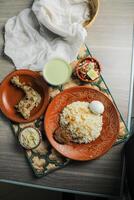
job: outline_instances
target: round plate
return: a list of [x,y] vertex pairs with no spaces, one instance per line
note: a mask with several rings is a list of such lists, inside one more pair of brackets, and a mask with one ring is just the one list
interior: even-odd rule
[[[81,160],[81,161],[94,159],[102,155],[109,150],[116,140],[119,130],[119,116],[117,111],[114,105],[108,97],[101,92],[92,88],[83,86],[77,86],[79,87],[74,87],[66,90],[57,95],[49,105],[45,115],[45,122],[44,120],[46,134],[52,146],[59,152],[66,157],[76,160]],[[102,102],[104,104],[105,110],[103,114],[103,125],[102,129],[101,134],[96,140],[90,143],[86,144],[77,144],[73,143],[67,144],[60,144],[53,139],[53,135],[55,131],[59,126],[59,122],[60,114],[62,111],[64,107],[73,102],[78,101],[83,101],[90,102],[94,100],[97,100]]]
[[[9,74],[2,82],[0,86],[0,108],[5,115],[10,119],[13,121],[21,123],[29,122],[33,121],[39,117],[43,114],[48,104],[49,98],[48,92],[48,88],[47,84],[42,77],[38,72],[34,72],[30,70],[18,70]],[[21,114],[16,111],[15,106],[24,96],[24,92],[20,89],[15,86],[12,85],[10,81],[11,81],[12,77],[18,75],[19,77],[21,82],[24,82],[36,90],[41,96],[41,103],[35,108],[31,111],[31,115],[29,119],[24,119],[21,115]]]
[[[101,70],[101,68],[100,64],[95,58],[91,57],[86,57],[88,58],[84,58],[80,60],[77,64],[75,69],[76,71],[76,73],[78,77],[81,81],[87,82],[91,83],[89,82],[94,82],[99,78]],[[94,79],[95,80],[89,79],[87,80],[81,77],[79,71],[79,65],[84,61],[85,61],[88,60],[89,62],[93,62],[97,64],[98,68],[98,73],[99,71],[98,77]]]

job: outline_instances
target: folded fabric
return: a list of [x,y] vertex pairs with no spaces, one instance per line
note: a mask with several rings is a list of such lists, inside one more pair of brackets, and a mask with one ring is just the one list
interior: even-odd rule
[[15,65],[17,69],[25,68],[35,70],[42,70],[45,64],[48,60],[53,58],[58,57],[62,58],[70,62],[74,60],[78,52],[81,45],[84,41],[86,37],[87,33],[85,29],[82,24],[85,20],[90,19],[90,14],[89,9],[87,5],[87,0],[56,0],[52,1],[48,0],[36,0],[33,4],[31,9],[26,9],[21,12],[18,16],[13,17],[6,22],[5,29],[5,54],[11,58]]

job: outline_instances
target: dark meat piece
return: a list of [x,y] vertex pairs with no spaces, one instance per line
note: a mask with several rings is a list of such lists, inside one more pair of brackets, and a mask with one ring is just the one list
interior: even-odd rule
[[54,138],[58,143],[63,144],[67,144],[71,142],[72,140],[72,139],[69,132],[67,130],[60,127],[57,129],[56,130],[54,134]]

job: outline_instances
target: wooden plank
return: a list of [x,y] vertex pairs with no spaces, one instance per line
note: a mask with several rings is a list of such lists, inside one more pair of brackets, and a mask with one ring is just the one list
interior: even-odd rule
[[132,42],[133,33],[134,5],[134,1],[130,0],[113,0],[108,1],[104,0],[100,0],[100,11],[98,17],[93,25],[88,31],[87,43],[89,48],[91,49],[92,53],[100,62],[102,66],[102,73],[106,82],[108,85],[110,90],[125,121],[127,121],[128,109],[129,93],[129,89],[131,70]]

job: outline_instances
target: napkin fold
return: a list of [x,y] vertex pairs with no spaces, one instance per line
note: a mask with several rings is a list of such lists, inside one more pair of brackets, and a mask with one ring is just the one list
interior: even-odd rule
[[45,64],[48,60],[53,58],[58,57],[62,58],[71,63],[76,57],[81,45],[85,40],[87,33],[85,29],[82,24],[85,20],[90,19],[90,14],[89,9],[87,4],[88,0],[52,0],[54,1],[46,0],[36,0],[33,4],[31,9],[28,8],[23,10],[18,16],[13,17],[8,20],[5,26],[5,54],[9,56],[18,70],[24,68],[38,71],[42,70]]

